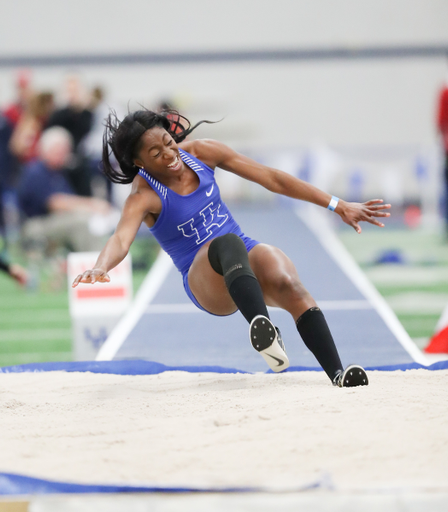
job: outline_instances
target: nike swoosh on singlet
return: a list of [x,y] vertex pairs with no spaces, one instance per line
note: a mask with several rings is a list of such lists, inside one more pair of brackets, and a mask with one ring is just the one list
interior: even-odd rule
[[278,365],[276,366],[279,366],[285,363],[284,362],[284,361],[276,357],[271,355],[272,354],[265,354],[272,358],[278,362]]
[[212,193],[214,188],[214,184],[213,184],[210,190],[211,191],[206,191],[206,196],[209,197],[210,197]]

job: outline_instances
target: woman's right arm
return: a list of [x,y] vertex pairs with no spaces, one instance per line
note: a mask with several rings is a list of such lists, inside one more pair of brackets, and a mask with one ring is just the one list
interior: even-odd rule
[[[107,272],[115,267],[125,258],[141,224],[145,220],[151,215],[150,210],[154,211],[151,204],[154,203],[154,197],[152,191],[144,190],[131,194],[126,201],[121,218],[114,233],[110,238],[101,252],[93,269],[88,270],[76,277],[72,285],[74,287],[81,283],[109,282],[110,278]],[[156,200],[159,198],[155,195]]]

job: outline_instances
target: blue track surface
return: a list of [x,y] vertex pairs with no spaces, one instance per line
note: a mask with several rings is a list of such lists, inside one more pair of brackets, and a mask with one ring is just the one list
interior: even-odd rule
[[[324,249],[316,237],[290,208],[232,210],[235,217],[246,234],[258,240],[281,248],[294,262],[303,282],[324,311],[339,350],[344,365],[355,363],[365,366],[377,366],[412,363],[414,359],[403,347],[375,308],[329,254]],[[216,365],[253,372],[267,370],[266,364],[250,345],[248,337],[248,325],[239,312],[229,317],[216,317],[200,311],[190,303],[183,289],[180,275],[174,266],[157,294],[116,354],[114,359],[144,359],[159,362],[169,366],[190,365]],[[273,308],[270,312],[274,322],[281,330],[292,366],[316,367],[318,363],[299,338],[293,319],[284,311]],[[346,301],[354,301],[352,309],[347,309]],[[331,301],[331,307],[325,308],[326,301]]]

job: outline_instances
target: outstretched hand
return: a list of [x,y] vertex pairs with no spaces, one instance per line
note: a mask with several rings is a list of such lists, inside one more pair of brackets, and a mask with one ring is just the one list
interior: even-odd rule
[[383,199],[374,199],[363,203],[359,203],[340,201],[335,211],[339,214],[343,221],[354,228],[360,234],[362,230],[358,222],[365,221],[380,227],[384,227],[384,224],[377,219],[377,217],[389,217],[391,213],[382,211],[390,208],[391,204],[383,204]]
[[110,282],[110,278],[107,272],[103,270],[99,269],[95,269],[91,270],[88,270],[81,274],[77,276],[72,284],[73,289],[80,283],[88,283],[93,284],[96,282]]

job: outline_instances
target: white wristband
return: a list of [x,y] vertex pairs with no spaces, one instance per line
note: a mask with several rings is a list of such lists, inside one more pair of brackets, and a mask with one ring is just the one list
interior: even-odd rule
[[327,209],[334,211],[338,204],[339,200],[340,199],[333,195],[328,206],[327,205]]

